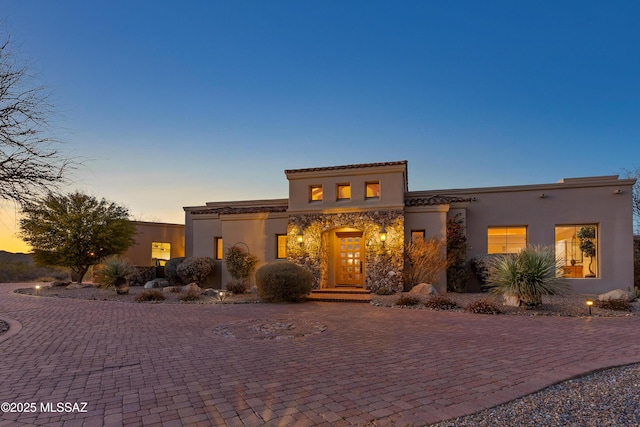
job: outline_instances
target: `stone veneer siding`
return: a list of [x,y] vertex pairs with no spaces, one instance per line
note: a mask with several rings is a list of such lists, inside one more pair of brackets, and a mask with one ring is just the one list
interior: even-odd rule
[[[330,282],[329,273],[330,231],[346,228],[362,231],[365,248],[364,261],[365,287],[372,292],[382,288],[398,291],[403,290],[404,242],[404,214],[402,210],[379,210],[362,212],[329,214],[308,214],[290,215],[288,226],[288,259],[310,270],[314,276],[314,289],[328,287]],[[383,247],[379,240],[379,232],[384,227],[387,232],[387,239]],[[303,234],[303,244],[298,243],[297,238],[299,233]]]

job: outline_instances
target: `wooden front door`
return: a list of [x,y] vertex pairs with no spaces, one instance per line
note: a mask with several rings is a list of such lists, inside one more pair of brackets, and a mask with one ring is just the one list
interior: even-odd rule
[[342,286],[363,287],[364,281],[363,261],[364,251],[362,232],[336,232],[335,257],[335,287]]

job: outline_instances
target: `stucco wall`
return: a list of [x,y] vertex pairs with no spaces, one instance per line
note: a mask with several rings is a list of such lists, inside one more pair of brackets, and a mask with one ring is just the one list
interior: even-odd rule
[[[365,168],[288,173],[289,185],[289,211],[318,211],[337,210],[372,209],[399,207],[404,206],[404,193],[406,189],[406,164]],[[380,182],[380,197],[376,199],[365,199],[365,186],[366,182]],[[309,202],[309,189],[310,185],[323,185],[323,200],[319,202]],[[337,200],[336,189],[338,184],[351,184],[351,200]]]
[[123,256],[131,261],[131,263],[137,266],[153,266],[152,259],[152,242],[170,243],[170,257],[184,256],[185,251],[184,240],[185,225],[134,221],[136,228],[136,242]]
[[[492,226],[527,226],[527,244],[555,245],[555,226],[563,225],[598,224],[598,258],[599,278],[568,279],[576,292],[596,293],[618,288],[625,289],[632,284],[633,270],[631,192],[631,182],[611,180],[608,184],[606,180],[599,183],[591,182],[588,186],[584,185],[558,184],[543,186],[505,187],[492,189],[460,190],[448,190],[446,194],[462,195],[476,199],[468,205],[466,213],[467,236],[469,249],[468,254],[469,258],[487,253],[487,227]],[[448,215],[455,214],[453,210]]]
[[[276,234],[287,234],[288,215],[281,213],[253,213],[255,214],[221,215],[222,232],[225,254],[227,249],[235,245],[247,250],[259,259],[256,269],[265,264],[276,260],[276,249],[277,245],[276,238]],[[222,268],[221,282],[223,286],[232,279],[226,268]],[[250,286],[255,286],[255,278],[253,274],[250,279]]]

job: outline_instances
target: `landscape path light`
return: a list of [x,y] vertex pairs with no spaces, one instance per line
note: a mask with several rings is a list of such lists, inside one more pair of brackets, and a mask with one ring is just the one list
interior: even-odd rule
[[592,315],[592,306],[594,305],[594,301],[590,299],[588,299],[586,300],[586,304],[588,307],[589,311],[589,315]]

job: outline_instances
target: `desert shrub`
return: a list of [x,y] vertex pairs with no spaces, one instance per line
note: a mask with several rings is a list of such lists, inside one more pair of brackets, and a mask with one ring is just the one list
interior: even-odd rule
[[395,303],[395,305],[400,306],[415,306],[420,304],[421,302],[420,298],[410,295],[402,295]]
[[234,294],[241,294],[245,293],[247,289],[246,285],[244,281],[239,279],[232,279],[231,281],[226,284],[226,289],[230,291]]
[[138,293],[134,299],[137,302],[162,301],[166,299],[166,295],[162,291],[155,289],[149,289]]
[[202,285],[206,283],[207,277],[214,269],[214,262],[212,258],[206,257],[188,257],[176,267],[176,272],[182,283],[187,284],[195,282],[199,285]]
[[560,295],[570,292],[570,286],[566,280],[557,274],[561,267],[555,257],[555,251],[553,246],[528,246],[517,254],[505,254],[495,257],[490,264],[489,275],[489,282],[491,292],[501,295],[510,294],[517,296],[526,306],[541,305],[543,295]]
[[404,254],[405,260],[404,265],[403,278],[405,286],[404,290],[408,291],[418,284],[423,283],[434,284],[438,282],[441,276],[446,270],[449,264],[446,254],[446,242],[433,236],[431,239],[417,238],[412,239],[406,244]]
[[447,275],[447,290],[451,292],[462,292],[466,289],[467,275],[466,257],[467,247],[467,239],[464,228],[464,221],[459,213],[455,217],[447,220],[447,226],[446,230],[447,242],[446,242],[448,262]]
[[39,280],[42,279],[47,279],[64,280],[69,278],[69,273],[67,268],[49,267],[37,266],[33,264],[29,255],[25,255],[25,260],[0,260],[0,283],[22,282],[41,281],[51,281],[49,280]]
[[485,299],[482,299],[469,303],[464,309],[466,312],[478,314],[492,314],[490,315],[500,314],[501,312],[493,302]]
[[187,258],[184,257],[177,257],[169,260],[165,265],[165,277],[169,282],[172,286],[185,284],[181,280],[177,272],[177,269],[182,262]]
[[438,310],[451,310],[459,308],[458,304],[456,302],[445,296],[439,295],[431,295],[427,300],[423,302],[423,305],[428,308]]
[[387,295],[391,295],[395,294],[395,291],[391,289],[385,287],[381,287],[383,288],[379,288],[375,293],[377,295],[383,296]]
[[470,262],[471,271],[479,280],[481,289],[483,292],[489,290],[489,271],[492,260],[498,255],[496,254],[487,254],[473,257]]
[[256,283],[260,299],[269,302],[298,302],[311,292],[313,284],[313,277],[312,273],[300,266],[290,262],[284,261],[267,264],[258,269],[256,273]]
[[133,267],[127,259],[116,256],[111,256],[101,262],[99,271],[96,274],[96,278],[100,286],[104,289],[121,284],[126,283],[130,275],[136,273]]
[[238,243],[227,250],[225,258],[225,264],[227,269],[233,278],[245,281],[249,278],[255,267],[258,261],[258,258],[248,252],[241,249]]
[[632,309],[630,302],[620,299],[609,299],[611,300],[599,301],[595,301],[594,304],[597,307],[603,309],[619,311],[631,311]]
[[142,286],[148,282],[156,278],[156,267],[152,267],[134,266],[134,273],[129,277],[129,281],[131,285],[138,286]]
[[179,298],[179,300],[185,302],[189,302],[196,301],[201,299],[201,296],[199,292],[191,291],[182,294]]

